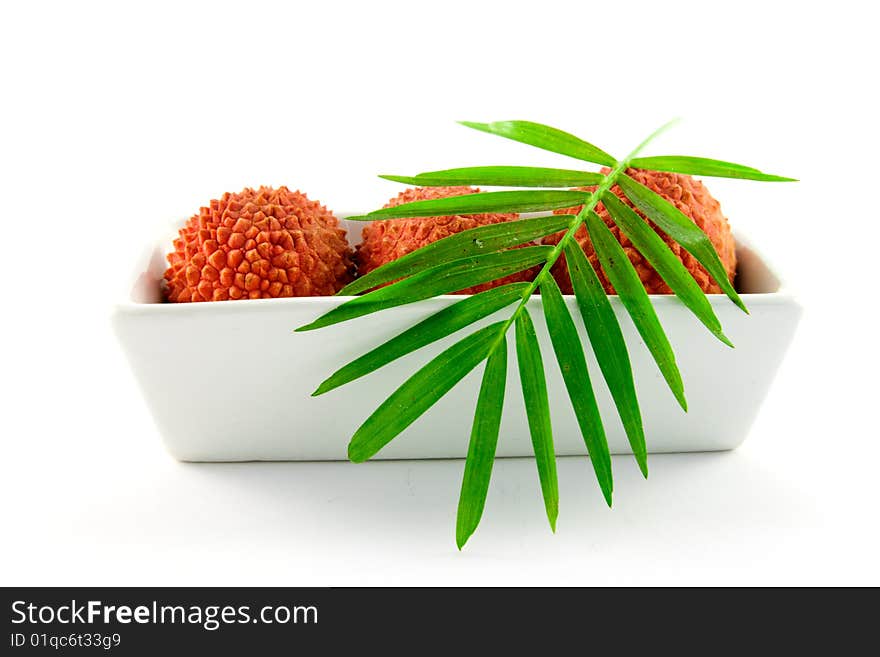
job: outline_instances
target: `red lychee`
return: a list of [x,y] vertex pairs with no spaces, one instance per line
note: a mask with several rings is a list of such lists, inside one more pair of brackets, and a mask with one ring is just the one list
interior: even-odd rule
[[266,187],[244,189],[241,193],[226,193],[189,219],[174,241],[175,250],[167,256],[170,266],[165,273],[167,300],[174,302],[190,302],[304,296],[333,295],[353,278],[353,269],[350,246],[334,215],[318,202],[310,201],[305,195],[283,186],[277,189]]
[[[718,253],[729,278],[732,282],[736,269],[735,243],[727,220],[722,213],[719,203],[710,194],[704,185],[690,176],[673,173],[633,169],[628,169],[627,174],[671,203],[692,220],[707,234]],[[649,294],[671,294],[671,290],[657,273],[613,222],[604,206],[600,202],[595,210],[609,227],[623,247]],[[694,257],[661,231],[639,211],[636,211],[664,240],[671,250],[682,262],[705,293],[720,293],[721,289]],[[604,288],[608,294],[615,294],[614,290],[601,267],[585,227],[581,227],[576,233],[575,237],[599,276]],[[553,269],[553,274],[564,294],[572,294],[572,287],[567,266],[563,256]],[[557,244],[564,233],[558,233],[542,239],[543,244]],[[611,190],[632,208],[632,204],[616,184]],[[575,214],[579,208],[556,210],[556,214]]]
[[[355,248],[359,275],[364,275],[383,265],[431,243],[462,231],[482,226],[518,220],[518,214],[483,214],[395,219],[373,222],[364,227],[362,243]],[[388,208],[415,201],[436,199],[467,194],[479,193],[479,189],[463,186],[449,187],[427,187],[406,189],[383,207]],[[532,280],[537,273],[537,267],[462,290],[455,294],[473,294],[505,284]]]

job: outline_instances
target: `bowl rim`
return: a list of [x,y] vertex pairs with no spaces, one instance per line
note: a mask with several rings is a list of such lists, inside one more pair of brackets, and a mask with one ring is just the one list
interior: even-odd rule
[[[170,249],[167,234],[173,234],[183,226],[186,218],[167,224],[166,239],[158,238],[141,250],[116,296],[113,308],[116,312],[137,313],[193,313],[212,312],[206,309],[229,312],[277,306],[281,304],[294,304],[307,307],[311,305],[324,310],[356,297],[344,295],[258,299],[240,299],[248,304],[207,302],[189,303],[170,303],[163,301],[140,301],[135,299],[135,291],[139,280],[158,265],[154,262],[158,256],[164,269],[165,265],[164,255]],[[767,292],[738,292],[747,307],[797,303],[794,293],[788,284],[764,253],[755,247],[749,238],[738,231],[733,231],[739,260],[745,249],[776,282],[776,290]],[[675,304],[681,305],[681,301],[673,294],[649,294],[653,305]],[[724,293],[707,293],[707,297],[712,307],[723,307],[729,301]],[[418,302],[422,304],[438,301],[446,305],[455,300],[460,300],[464,295],[440,295]],[[348,216],[358,216],[355,212],[333,213],[340,221],[348,225],[356,224],[362,226],[371,222],[348,221]],[[618,295],[607,295],[613,304],[620,304]]]

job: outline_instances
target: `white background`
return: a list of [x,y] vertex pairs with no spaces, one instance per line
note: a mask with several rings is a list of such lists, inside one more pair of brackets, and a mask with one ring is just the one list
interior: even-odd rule
[[[0,13],[0,184],[2,188],[2,477],[2,584],[312,584],[880,584],[876,335],[878,106],[876,24],[863,2],[797,3],[524,3],[380,3],[143,3],[4,3]],[[650,149],[730,159],[802,179],[791,185],[709,181],[735,229],[749,235],[797,292],[806,312],[796,340],[744,446],[735,453],[657,456],[643,482],[630,458],[616,458],[615,509],[604,508],[585,459],[560,460],[561,512],[557,536],[547,529],[531,460],[507,460],[497,464],[482,525],[462,554],[454,548],[454,516],[462,462],[195,465],[175,463],[165,452],[107,322],[137,254],[167,226],[224,192],[261,184],[288,184],[339,210],[372,209],[399,189],[373,175],[492,163],[571,165],[570,161],[460,128],[453,121],[522,118],[558,125],[621,155],[655,127],[676,115],[685,120]]]

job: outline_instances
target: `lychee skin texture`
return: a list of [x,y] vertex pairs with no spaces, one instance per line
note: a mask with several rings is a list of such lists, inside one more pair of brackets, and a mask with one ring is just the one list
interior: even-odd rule
[[[728,223],[721,211],[720,204],[709,193],[704,185],[690,176],[681,174],[635,169],[627,169],[628,175],[658,194],[671,203],[692,220],[707,234],[718,253],[730,281],[734,279],[736,268],[735,242]],[[659,275],[614,223],[603,205],[599,202],[596,211],[623,247],[649,294],[672,294],[671,290]],[[671,250],[682,262],[705,293],[720,293],[721,289],[694,257],[661,231],[637,209],[638,214],[662,237]],[[586,229],[583,225],[574,236],[598,274],[606,293],[615,294],[614,288],[601,268]],[[572,286],[567,265],[563,256],[553,268],[553,275],[564,294],[572,294]],[[543,238],[542,244],[557,244],[564,233],[559,233]],[[622,190],[616,185],[610,190],[631,207],[632,203],[624,197]],[[575,214],[579,208],[556,210],[556,214]]]
[[[462,231],[482,226],[518,220],[518,214],[492,214],[393,219],[373,222],[364,227],[362,241],[355,249],[359,275],[364,275],[383,265],[431,243]],[[415,201],[436,199],[468,194],[479,193],[479,189],[463,186],[448,187],[431,187],[409,188],[390,200],[384,207],[388,208]],[[518,272],[497,280],[475,286],[456,292],[456,294],[475,294],[505,284],[532,280],[539,269],[533,269]]]
[[334,215],[318,202],[310,201],[305,195],[282,186],[276,190],[270,187],[246,188],[240,193],[226,193],[189,219],[174,241],[175,251],[167,255],[170,266],[165,273],[167,300],[174,302],[192,302],[306,296],[333,295],[354,277],[350,246]]

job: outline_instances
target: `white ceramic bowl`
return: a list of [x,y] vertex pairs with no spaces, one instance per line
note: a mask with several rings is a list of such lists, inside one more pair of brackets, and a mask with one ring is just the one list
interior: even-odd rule
[[[300,460],[345,459],[348,440],[363,420],[414,371],[467,332],[442,340],[357,381],[314,399],[310,394],[320,382],[339,367],[460,297],[446,296],[397,308],[313,332],[292,332],[342,302],[347,297],[318,297],[182,304],[161,303],[160,283],[165,267],[164,255],[171,243],[170,238],[159,243],[137,267],[128,298],[114,306],[113,325],[167,448],[177,459],[191,461]],[[710,295],[710,301],[735,349],[723,346],[672,296],[651,297],[675,351],[690,409],[686,414],[679,408],[617,297],[611,297],[629,347],[649,452],[726,450],[738,446],[745,438],[794,333],[801,314],[800,307],[757,253],[739,239],[737,286],[752,314],[746,316],[722,295]],[[480,365],[444,398],[379,453],[376,458],[464,457],[481,376]],[[544,357],[557,455],[584,454],[586,450],[557,367],[542,316],[539,295],[529,301]],[[513,347],[498,452],[499,456],[520,456],[532,453]],[[587,345],[588,361],[612,454],[631,451],[597,365]],[[358,241],[361,224],[346,221],[350,239]],[[573,296],[566,299],[578,325],[582,324]],[[510,307],[480,324],[501,319]],[[582,341],[589,344],[581,325]]]

